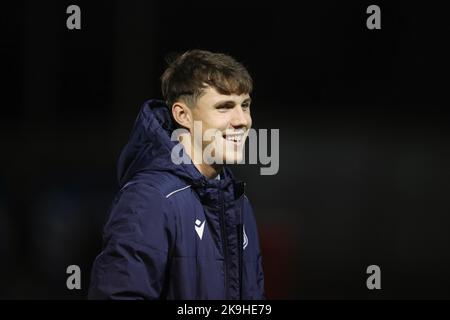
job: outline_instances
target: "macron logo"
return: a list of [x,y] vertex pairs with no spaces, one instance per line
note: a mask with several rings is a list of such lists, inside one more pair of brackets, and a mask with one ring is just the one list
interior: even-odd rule
[[195,222],[195,230],[197,233],[201,241],[202,238],[205,224],[205,221],[201,222],[198,218]]

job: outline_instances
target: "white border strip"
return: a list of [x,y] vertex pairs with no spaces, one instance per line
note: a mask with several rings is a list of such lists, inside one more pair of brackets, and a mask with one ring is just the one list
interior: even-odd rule
[[186,189],[192,186],[190,185],[187,186],[179,189],[178,189],[174,191],[173,191],[167,195],[166,194],[166,198],[168,198],[172,195],[178,192]]

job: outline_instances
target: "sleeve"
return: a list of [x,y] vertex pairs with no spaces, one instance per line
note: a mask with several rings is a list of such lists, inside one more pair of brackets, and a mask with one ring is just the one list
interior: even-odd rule
[[265,300],[266,296],[264,282],[264,274],[262,262],[262,256],[259,238],[259,235],[257,226],[256,221],[252,207],[246,195],[244,200],[245,204],[245,209],[248,213],[248,217],[250,225],[249,229],[253,231],[249,235],[252,239],[255,244],[254,247],[254,251],[256,263],[255,265],[256,271],[255,269],[256,275],[256,285],[255,283],[256,292],[252,292],[253,299],[260,300]]
[[120,192],[111,208],[109,219],[104,228],[103,237],[103,249],[94,262],[91,273],[91,281],[88,295],[88,299],[159,299],[164,289],[166,278],[166,271],[169,261],[169,256],[174,242],[175,224],[169,201],[156,189],[148,185],[137,183],[129,186]]
[[264,285],[264,274],[262,264],[262,258],[261,251],[258,255],[257,260],[257,287],[259,288],[258,295],[258,299],[265,300],[266,298],[265,290]]

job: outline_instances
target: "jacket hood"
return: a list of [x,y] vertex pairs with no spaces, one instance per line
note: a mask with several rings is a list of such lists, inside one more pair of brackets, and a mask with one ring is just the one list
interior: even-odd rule
[[[143,104],[135,122],[129,141],[122,151],[118,163],[118,172],[119,186],[122,187],[133,178],[136,174],[147,171],[162,171],[169,172],[181,178],[194,187],[210,187],[223,189],[229,184],[234,182],[234,178],[230,170],[225,165],[222,171],[220,180],[212,179],[208,179],[191,163],[174,164],[171,158],[172,149],[180,142],[171,140],[172,133],[175,128],[174,121],[166,104],[160,100],[148,100]],[[181,154],[186,151],[182,147]]]

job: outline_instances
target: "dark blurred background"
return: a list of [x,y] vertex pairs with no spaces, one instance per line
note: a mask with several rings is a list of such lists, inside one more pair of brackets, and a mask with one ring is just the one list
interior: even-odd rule
[[[280,170],[276,176],[261,176],[258,165],[234,166],[235,175],[245,180],[258,222],[263,252],[267,295],[273,299],[359,299],[450,298],[450,149],[450,142],[447,59],[448,29],[444,9],[437,4],[405,2],[357,2],[330,1],[292,2],[196,1],[191,3],[168,1],[18,1],[2,3],[0,11],[1,94],[0,123],[0,299],[86,299],[92,262],[101,249],[101,231],[117,187],[115,163],[127,139],[140,106],[148,98],[160,98],[159,78],[165,67],[165,54],[196,48],[228,53],[247,66],[255,81],[252,110],[254,128],[280,128]],[[82,271],[82,289],[70,291],[66,288],[66,266],[79,265]],[[373,264],[381,267],[381,290],[368,291],[366,267]],[[81,7],[81,30],[68,30],[66,9],[71,3]],[[372,3],[381,7],[381,30],[368,30],[366,9]]]

